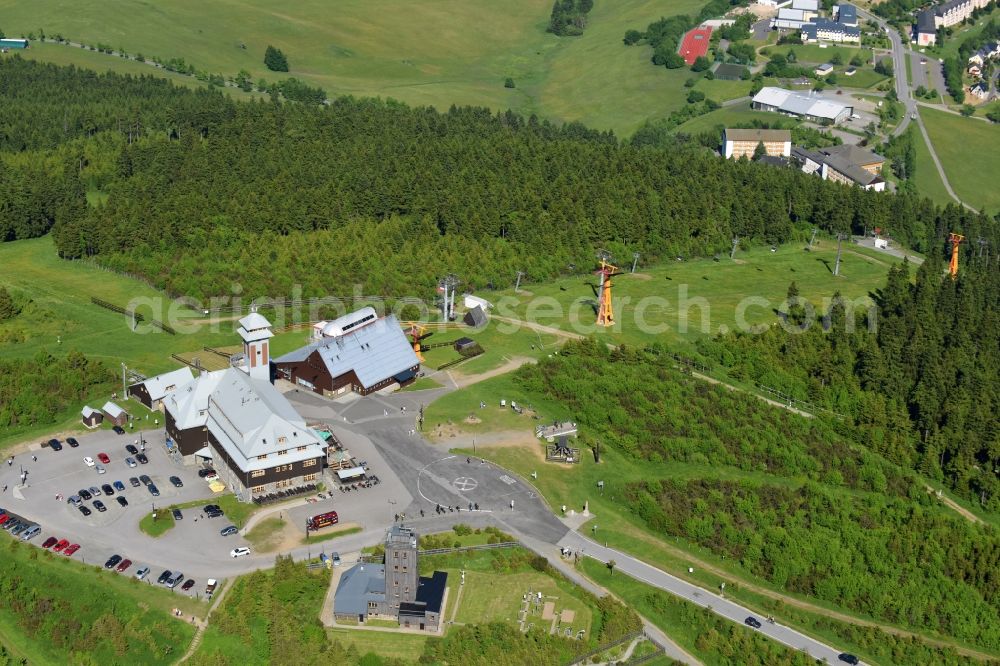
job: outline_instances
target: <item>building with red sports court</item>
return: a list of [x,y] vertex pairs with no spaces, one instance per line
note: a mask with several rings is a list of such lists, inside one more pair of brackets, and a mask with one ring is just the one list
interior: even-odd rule
[[680,46],[679,53],[688,65],[692,65],[698,57],[707,55],[712,31],[712,27],[698,27],[685,34]]

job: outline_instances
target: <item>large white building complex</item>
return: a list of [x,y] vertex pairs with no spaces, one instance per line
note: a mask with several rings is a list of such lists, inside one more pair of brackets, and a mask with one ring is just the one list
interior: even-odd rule
[[776,112],[820,123],[840,123],[850,117],[853,112],[853,107],[812,93],[801,93],[775,87],[764,87],[752,98],[752,108],[756,110]]

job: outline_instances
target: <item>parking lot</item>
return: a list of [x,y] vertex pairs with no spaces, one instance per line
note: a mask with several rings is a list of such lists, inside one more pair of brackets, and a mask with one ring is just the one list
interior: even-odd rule
[[[226,517],[210,519],[198,508],[182,509],[183,516],[167,534],[155,539],[141,532],[139,526],[140,519],[157,507],[202,500],[209,504],[214,496],[203,479],[198,477],[196,467],[186,467],[172,460],[163,447],[163,430],[143,432],[149,463],[131,468],[126,464],[126,445],[134,443],[139,434],[118,435],[103,430],[76,437],[80,447],[72,448],[64,442],[61,452],[45,447],[15,456],[13,464],[0,463],[0,486],[8,486],[0,496],[0,507],[41,525],[42,533],[30,541],[39,546],[50,536],[80,544],[82,548],[72,557],[88,563],[103,564],[113,553],[132,560],[134,565],[124,574],[130,575],[142,566],[151,565],[154,580],[165,567],[196,578],[197,583],[189,593],[203,591],[205,579],[222,577],[247,569],[247,562],[236,564],[229,555],[231,549],[246,544],[240,536],[222,537],[219,531],[230,523]],[[86,517],[66,500],[83,489],[97,488],[120,481],[125,488],[108,497],[104,492],[82,503],[92,512]],[[133,487],[129,478],[147,474],[159,490],[159,497],[153,497],[145,484]],[[97,471],[99,453],[106,453],[110,460],[103,475]],[[177,488],[168,480],[172,476],[178,477],[184,486]],[[93,499],[99,499],[107,509],[102,512],[95,508]],[[22,471],[27,471],[26,486],[19,487]],[[83,461],[86,456],[96,460],[92,468]],[[123,496],[129,505],[123,507],[115,500]]]

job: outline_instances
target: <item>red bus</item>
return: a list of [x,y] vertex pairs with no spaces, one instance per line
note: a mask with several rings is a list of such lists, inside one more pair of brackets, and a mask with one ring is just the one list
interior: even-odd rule
[[330,512],[319,514],[307,520],[307,525],[309,530],[312,531],[318,530],[338,523],[339,521],[338,515],[336,511],[330,511]]

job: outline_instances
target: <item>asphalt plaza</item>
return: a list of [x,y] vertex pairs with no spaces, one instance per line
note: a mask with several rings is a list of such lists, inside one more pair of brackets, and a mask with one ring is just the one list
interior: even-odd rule
[[[42,542],[49,535],[67,539],[82,546],[76,558],[91,563],[102,563],[114,553],[134,561],[129,575],[142,566],[150,565],[155,576],[164,568],[181,571],[196,578],[220,577],[216,563],[228,563],[231,548],[245,544],[240,537],[222,537],[218,532],[229,523],[226,518],[208,519],[199,508],[182,509],[183,518],[165,535],[155,539],[139,531],[139,520],[155,508],[163,509],[170,505],[204,500],[208,504],[215,497],[205,481],[197,476],[197,467],[185,466],[171,458],[164,446],[165,436],[162,429],[118,436],[111,431],[101,430],[76,437],[81,446],[56,451],[43,447],[16,456],[12,465],[0,465],[0,486],[7,485],[9,489],[0,496],[1,506],[42,526],[43,533],[33,541]],[[82,503],[92,510],[86,517],[66,500],[81,489],[113,484],[119,480],[125,489],[108,496],[103,493]],[[140,436],[146,440],[145,453],[150,463],[130,468],[124,460],[129,456],[125,448]],[[84,463],[84,457],[97,458],[99,453],[106,453],[110,459],[104,475]],[[154,498],[146,486],[133,487],[128,479],[147,474],[161,494]],[[100,499],[107,508],[103,513],[94,508],[94,499]],[[184,486],[176,488],[168,479],[173,476],[180,478]],[[129,506],[121,507],[114,498],[126,497]],[[20,475],[27,470],[26,485],[20,487]],[[195,594],[200,588],[197,583],[190,593]]]

